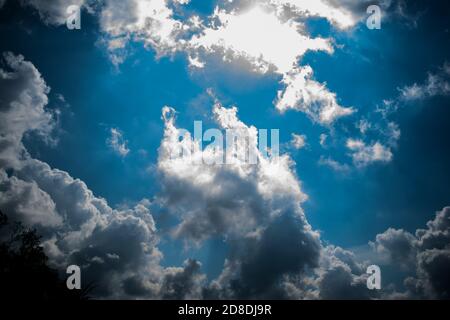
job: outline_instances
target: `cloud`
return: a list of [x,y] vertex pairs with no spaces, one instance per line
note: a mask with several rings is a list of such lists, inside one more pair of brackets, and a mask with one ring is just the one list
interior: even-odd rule
[[367,267],[366,263],[357,262],[352,252],[333,245],[322,247],[318,266],[308,275],[304,276],[302,280],[291,281],[289,285],[290,291],[292,295],[291,298],[298,299],[353,299],[370,299],[379,298],[379,293],[373,290],[367,290],[367,275],[365,271]]
[[[160,284],[163,278],[163,269],[159,265],[161,255],[156,246],[158,239],[154,222],[146,202],[139,203],[133,208],[118,210],[111,208],[105,199],[96,197],[84,182],[73,178],[66,172],[51,168],[45,163],[35,159],[27,158],[24,162],[20,170],[14,170],[13,175],[1,183],[2,194],[0,206],[14,220],[20,220],[28,226],[35,227],[43,237],[43,245],[52,265],[63,271],[70,264],[80,265],[86,285],[92,281],[97,286],[94,295],[104,297],[124,297],[128,294],[120,289],[124,281],[133,276],[139,276],[143,283],[148,283],[145,297],[158,297]],[[7,174],[2,170],[2,177]]]
[[105,5],[102,9],[100,15],[100,28],[107,36],[107,40],[110,50],[113,54],[119,43],[121,49],[128,40],[141,41],[147,46],[151,46],[160,56],[172,53],[180,49],[181,42],[178,38],[183,32],[184,27],[183,23],[173,18],[173,11],[166,0],[133,0],[124,2],[119,0],[107,0]]
[[270,2],[277,5],[279,10],[283,8],[289,9],[297,15],[309,17],[322,17],[327,19],[332,24],[341,29],[346,29],[352,27],[356,24],[357,20],[353,13],[339,3],[339,5],[333,4],[333,1],[319,0],[315,1],[299,0],[270,0]]
[[291,215],[285,215],[273,221],[261,234],[234,241],[231,245],[231,253],[227,259],[222,274],[205,289],[205,298],[222,299],[294,299],[293,293],[304,296],[310,294],[294,281],[306,277],[310,270],[318,266],[321,247],[318,234],[311,231],[304,219]]
[[370,243],[374,250],[390,263],[399,265],[403,268],[409,268],[414,263],[415,257],[415,237],[406,230],[389,228],[383,233],[376,236],[376,241]]
[[56,211],[55,204],[48,194],[41,190],[36,183],[32,181],[30,182],[19,179],[13,176],[10,178],[4,170],[0,170],[0,204],[5,212],[9,212],[13,215],[9,217],[15,220],[22,221],[28,225],[57,226],[62,223],[62,219]]
[[200,271],[201,265],[198,261],[189,259],[184,262],[184,268],[167,268],[165,271],[164,280],[162,286],[161,292],[163,292],[162,298],[171,300],[194,299],[198,299],[202,298],[203,290],[206,278]]
[[128,145],[128,141],[124,140],[122,132],[119,129],[115,128],[111,128],[110,131],[110,136],[107,140],[107,143],[111,149],[115,152],[120,156],[123,157],[127,156],[130,151],[130,150],[127,145]]
[[308,51],[324,51],[332,54],[333,48],[330,39],[316,38],[310,38],[302,25],[292,19],[284,21],[277,12],[270,8],[258,5],[239,11],[229,11],[217,8],[211,18],[211,26],[204,28],[189,41],[189,50],[199,51],[195,56],[203,55],[204,51],[209,54],[215,53],[223,55],[223,60],[228,61],[243,59],[249,62],[256,71],[263,73],[272,71],[283,76],[281,83],[286,87],[279,91],[275,106],[281,112],[292,109],[304,112],[314,120],[322,124],[330,124],[338,118],[353,113],[353,109],[341,107],[336,100],[336,95],[328,91],[325,86],[312,79],[313,73],[310,66],[297,67],[298,60]]
[[284,75],[282,82],[287,88],[278,92],[278,96],[275,105],[279,111],[284,112],[289,109],[293,109],[301,111],[305,113],[315,121],[325,125],[329,125],[337,119],[341,117],[349,115],[353,113],[354,109],[347,107],[343,107],[339,105],[336,99],[336,94],[328,91],[324,85],[312,79],[313,72],[311,67],[307,66],[305,67],[295,68],[290,72]]
[[315,276],[310,279],[311,293],[311,297],[318,299],[369,299],[378,296],[375,292],[367,289],[366,282],[367,276],[365,272],[367,265],[357,262],[352,252],[348,251],[336,246],[328,245],[322,249],[318,268],[314,270]]
[[[303,21],[312,18],[325,18],[331,26],[341,31],[347,31],[361,22],[365,22],[367,15],[366,11],[369,6],[375,4],[370,0],[362,0],[358,1],[348,0],[318,0],[314,1],[302,0],[264,0],[259,2],[270,4],[281,14]],[[383,14],[383,18],[388,18],[393,13],[403,15],[397,9],[406,7],[399,1],[384,0],[375,2],[381,9]],[[241,0],[251,4],[253,0]]]
[[346,146],[352,153],[351,154],[354,163],[359,166],[365,166],[371,163],[376,162],[387,162],[391,161],[392,157],[392,153],[390,148],[386,147],[379,142],[378,141],[370,145],[366,145],[362,140],[347,139]]
[[50,1],[46,0],[20,0],[20,3],[24,6],[28,6],[34,8],[38,12],[40,17],[44,23],[51,25],[61,25],[65,24],[68,16],[67,12],[67,8],[72,5],[77,5],[81,7],[87,2],[84,0],[54,0]]
[[349,172],[351,170],[350,166],[344,163],[341,163],[331,158],[327,158],[323,156],[321,156],[318,162],[319,165],[326,166],[338,172],[345,173]]
[[322,133],[321,135],[320,133],[319,140],[319,144],[323,147],[327,146],[326,145],[326,143],[328,136],[327,134]]
[[372,125],[367,119],[362,119],[357,122],[356,127],[363,135],[370,129],[371,129]]
[[292,134],[292,138],[290,144],[291,142],[292,147],[293,147],[298,150],[301,149],[306,146],[306,136],[293,133]]
[[408,102],[430,98],[436,96],[446,96],[450,94],[450,84],[449,80],[450,76],[450,64],[446,62],[440,69],[438,73],[433,73],[429,72],[426,80],[423,84],[419,84],[415,83],[413,85],[404,87],[399,89],[400,93],[400,100]]
[[416,229],[415,236],[403,230],[398,230],[390,228],[383,233],[376,236],[376,239],[372,246],[377,252],[389,257],[388,263],[394,266],[408,267],[416,273],[404,280],[405,291],[395,292],[391,297],[423,299],[450,299],[450,279],[447,271],[450,267],[450,207],[445,207],[441,211],[437,212],[435,218],[427,223],[427,229]]
[[47,94],[49,89],[39,72],[32,63],[25,61],[23,56],[13,54],[9,52],[2,55],[7,69],[0,69],[0,94],[1,98],[0,113],[0,165],[15,167],[19,165],[19,160],[24,152],[24,148],[21,142],[25,134],[34,133],[41,137],[49,137],[54,125],[54,121],[51,113],[43,109],[48,102]]
[[[176,233],[186,235],[198,240],[213,234],[223,233],[229,235],[233,234],[242,236],[250,234],[286,210],[294,210],[303,214],[298,204],[306,199],[294,174],[290,169],[292,162],[287,155],[266,158],[258,149],[256,128],[242,123],[237,116],[237,108],[225,108],[216,103],[213,109],[214,119],[221,130],[236,130],[240,142],[236,153],[241,155],[251,153],[256,156],[258,164],[254,165],[243,159],[234,157],[231,148],[216,150],[216,152],[211,148],[199,149],[198,143],[189,134],[175,127],[174,110],[167,107],[163,109],[165,128],[164,138],[159,149],[158,169],[163,175],[166,194],[165,203],[176,212],[178,208],[183,208],[182,221]],[[192,150],[192,154],[177,154],[181,148]],[[227,160],[225,164],[214,164],[216,159],[221,157]],[[183,140],[179,141],[179,136],[184,136]]]
[[[286,4],[264,2],[243,8],[233,4],[223,4],[223,8],[217,6],[205,23],[196,14],[182,19],[176,19],[170,1],[162,0],[133,0],[126,3],[115,0],[108,0],[100,15],[100,23],[113,64],[121,64],[127,54],[125,46],[129,40],[142,42],[156,51],[158,57],[184,51],[190,66],[195,69],[205,69],[211,56],[220,56],[225,63],[241,63],[245,61],[254,71],[262,73],[272,72],[283,77],[281,83],[286,88],[279,92],[275,104],[279,112],[292,109],[304,112],[320,124],[330,124],[338,118],[355,112],[352,108],[341,107],[337,102],[336,94],[328,91],[325,85],[312,80],[313,74],[311,67],[307,66],[297,67],[298,61],[308,51],[323,51],[333,53],[332,39],[311,38],[302,23],[297,22],[295,18],[287,18],[278,10]],[[322,7],[330,9],[324,15],[342,22],[337,14],[339,8],[323,4],[318,10],[315,5],[306,11],[297,11],[297,15],[304,14],[304,18],[316,15]]]
[[200,60],[198,57],[193,57],[189,56],[188,58],[189,64],[191,68],[198,68],[200,69],[205,67],[205,63],[201,61]]
[[191,0],[171,0],[174,2],[182,5],[186,5],[186,4],[190,3]]
[[[312,38],[308,33],[303,23],[309,19],[318,17],[326,19],[334,29],[345,30],[354,27],[366,14],[366,9],[371,1],[323,0],[311,1],[277,0],[224,2],[217,5],[213,13],[204,21],[196,14],[183,9],[183,5],[189,2],[185,0],[133,0],[125,2],[117,0],[106,0],[99,7],[100,28],[103,33],[101,43],[105,43],[112,63],[118,66],[125,60],[130,50],[127,46],[128,41],[138,41],[156,51],[158,57],[172,55],[178,52],[184,52],[192,69],[203,69],[208,63],[208,56],[221,55],[224,61],[235,63],[248,62],[254,70],[265,73],[270,71],[282,76],[281,84],[285,87],[279,91],[274,103],[277,109],[282,112],[291,109],[304,112],[317,122],[324,125],[329,125],[341,117],[355,113],[355,108],[340,106],[336,94],[327,90],[326,85],[314,80],[311,66],[299,66],[298,62],[307,51],[323,51],[333,54],[333,39]],[[36,8],[45,22],[51,24],[63,24],[69,0],[48,1],[36,0],[22,0],[23,4]],[[388,0],[377,3],[387,13],[389,8],[401,5]],[[83,0],[77,0],[76,4],[83,5],[92,10]]]
[[364,276],[354,276],[346,265],[338,265],[333,267],[322,275],[319,281],[319,297],[322,299],[337,299],[344,300],[342,299],[361,300],[373,298],[373,293],[368,290],[366,284],[367,278]]
[[320,50],[332,52],[332,46],[328,40],[320,38],[310,39],[301,25],[291,20],[282,23],[275,13],[257,5],[243,12],[226,11],[217,8],[210,19],[214,24],[205,28],[198,34],[194,35],[190,41],[190,45],[194,48],[204,48],[208,53],[219,52],[224,53],[224,59],[244,57],[259,71],[266,72],[273,66],[276,72],[283,74],[291,70],[296,65],[297,61],[306,51],[311,50],[315,51]]

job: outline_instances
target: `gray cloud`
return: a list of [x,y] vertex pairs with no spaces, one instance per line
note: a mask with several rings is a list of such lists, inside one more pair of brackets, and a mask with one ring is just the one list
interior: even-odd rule
[[376,240],[373,245],[375,249],[389,255],[391,264],[401,266],[408,263],[415,273],[404,281],[406,291],[398,293],[394,293],[394,297],[444,299],[450,299],[450,278],[447,273],[450,267],[450,207],[446,207],[437,213],[434,219],[428,222],[426,229],[418,229],[414,236],[402,230],[389,229],[382,234],[377,235]]
[[397,264],[404,268],[410,268],[414,264],[416,252],[415,243],[415,237],[408,232],[401,229],[398,230],[390,228],[383,233],[376,236],[375,242],[370,243],[376,252],[388,259],[389,263]]
[[24,0],[20,0],[20,2],[23,6],[27,6],[35,9],[38,13],[42,21],[47,24],[52,25],[61,25],[66,23],[67,15],[67,8],[71,5],[76,5],[81,6],[88,1],[82,0]]
[[56,226],[62,224],[62,219],[56,211],[55,204],[49,195],[39,188],[36,183],[22,180],[14,176],[10,176],[2,169],[0,172],[0,203],[4,211],[10,213],[10,218],[23,222],[27,225]]
[[185,262],[183,268],[167,268],[164,272],[164,278],[161,290],[162,295],[160,296],[164,299],[178,300],[185,299],[198,299],[202,298],[202,291],[206,278],[200,271],[201,265],[198,261],[190,259]]
[[286,299],[293,298],[290,290],[300,291],[305,294],[304,290],[298,288],[298,284],[292,284],[291,278],[301,278],[306,276],[310,271],[318,266],[321,247],[319,237],[305,226],[305,222],[291,215],[287,214],[272,222],[262,234],[254,237],[243,239],[230,243],[231,251],[221,275],[214,281],[210,285],[205,291],[205,298],[240,299]]
[[421,84],[414,83],[413,85],[403,87],[399,89],[400,93],[400,100],[407,102],[409,102],[431,98],[435,96],[446,96],[450,94],[450,65],[447,61],[437,72],[429,72],[426,80]]
[[372,292],[367,289],[366,282],[366,277],[353,275],[347,266],[343,265],[337,265],[325,272],[319,279],[319,297],[322,299],[369,299],[373,297]]
[[322,299],[370,299],[378,297],[378,293],[373,290],[368,290],[366,285],[367,279],[366,269],[367,265],[356,261],[354,254],[350,251],[334,246],[330,245],[323,248],[320,262],[320,266],[315,272],[317,277],[313,280],[316,288],[315,297]]
[[9,52],[2,55],[7,69],[0,69],[0,165],[3,167],[17,167],[21,158],[24,156],[25,151],[21,141],[25,134],[33,132],[43,137],[47,137],[53,128],[54,123],[51,113],[44,109],[48,102],[47,94],[50,90],[41,76],[39,72],[32,63],[25,61],[23,56],[13,54]]

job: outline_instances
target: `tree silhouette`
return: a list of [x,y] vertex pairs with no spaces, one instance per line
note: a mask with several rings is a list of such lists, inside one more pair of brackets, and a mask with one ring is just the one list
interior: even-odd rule
[[0,296],[2,300],[15,300],[19,299],[48,300],[88,299],[88,293],[93,287],[89,286],[84,290],[68,290],[66,286],[65,279],[60,278],[57,271],[48,266],[48,258],[45,254],[41,244],[41,238],[37,233],[35,229],[26,228],[19,222],[10,223],[6,215],[0,211]]

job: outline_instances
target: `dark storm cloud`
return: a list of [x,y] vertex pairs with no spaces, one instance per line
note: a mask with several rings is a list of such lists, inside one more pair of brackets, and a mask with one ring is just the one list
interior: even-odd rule
[[319,281],[319,286],[320,298],[325,299],[369,299],[373,297],[373,295],[371,291],[367,289],[366,281],[367,281],[365,277],[360,277],[353,275],[350,269],[344,265],[337,265],[325,272],[321,277]]
[[304,276],[308,270],[318,267],[321,245],[317,235],[305,229],[304,224],[298,217],[286,214],[272,222],[262,233],[254,238],[235,240],[230,243],[232,252],[229,257],[221,276],[205,291],[205,297],[210,297],[242,299],[274,299],[290,298],[286,290],[286,278],[290,276]]
[[376,236],[375,242],[371,244],[378,253],[382,255],[386,255],[390,262],[406,268],[411,267],[411,263],[413,263],[415,259],[415,253],[416,255],[414,244],[415,239],[413,235],[406,231],[390,228],[383,233]]
[[161,298],[174,300],[187,299],[198,299],[202,297],[202,291],[205,281],[205,276],[200,272],[201,265],[197,260],[188,259],[184,264],[183,268],[167,268],[165,271],[164,278],[161,290]]
[[377,298],[379,294],[374,290],[367,289],[367,278],[366,269],[368,265],[364,263],[357,262],[353,252],[331,245],[322,248],[321,256],[319,268],[315,269],[316,277],[313,279],[316,292],[316,298],[327,299],[370,299]]
[[377,235],[376,240],[373,245],[377,251],[387,253],[391,259],[390,262],[393,266],[401,266],[407,263],[415,271],[415,275],[407,278],[404,283],[407,291],[400,294],[399,297],[418,298],[445,299],[450,299],[450,279],[448,271],[450,268],[450,207],[446,207],[437,213],[434,219],[428,222],[426,229],[418,229],[414,236],[402,230],[389,229],[382,234]]
[[321,246],[319,240],[311,233],[304,229],[304,223],[298,220],[294,217],[287,215],[280,218],[272,223],[264,232],[260,240],[249,249],[241,263],[241,283],[243,292],[238,295],[256,297],[262,293],[269,291],[274,291],[274,288],[284,275],[302,274],[307,268],[315,268],[318,264],[319,255]]

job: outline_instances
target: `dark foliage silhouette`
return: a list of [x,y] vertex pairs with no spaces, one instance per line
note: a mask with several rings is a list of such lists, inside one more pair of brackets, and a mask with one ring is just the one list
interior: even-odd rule
[[91,289],[90,285],[84,290],[68,290],[66,286],[65,280],[58,276],[58,272],[48,266],[48,258],[45,254],[40,241],[41,237],[37,234],[36,230],[24,227],[20,222],[9,222],[7,217],[4,213],[0,211],[0,295],[2,300],[21,300],[25,299],[44,300],[89,299],[88,294]]

